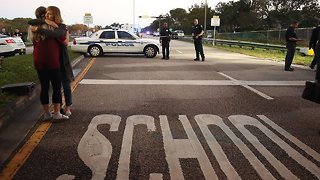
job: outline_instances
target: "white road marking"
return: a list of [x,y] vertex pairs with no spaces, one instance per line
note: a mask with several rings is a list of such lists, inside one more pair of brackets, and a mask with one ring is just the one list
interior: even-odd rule
[[97,180],[102,180],[105,178],[107,169],[112,153],[112,146],[109,140],[102,134],[97,129],[98,125],[105,124],[110,124],[110,131],[118,131],[119,125],[121,120],[121,116],[111,115],[100,115],[95,117],[94,117],[88,127],[88,129],[80,141],[78,148],[78,152],[79,156],[86,165],[91,169],[92,173],[92,179]]
[[197,86],[201,85],[206,86],[204,85],[211,86],[215,86],[219,85],[220,86],[233,85],[235,84],[231,81],[227,80],[216,80],[218,81],[212,80],[214,81],[206,80],[99,80],[87,79],[83,79],[80,84],[93,85],[188,85]]
[[248,116],[238,115],[230,116],[229,119],[236,127],[247,139],[251,143],[270,163],[279,173],[283,178],[288,179],[298,179],[292,172],[288,170],[286,166],[285,166],[266,149],[260,142],[250,131],[246,129],[246,126],[252,126],[257,128],[261,131],[289,155],[293,159],[304,167],[318,178],[320,178],[320,168],[302,155],[294,149],[288,144],[275,134],[266,127],[260,122],[254,118]]
[[117,179],[119,179],[124,180],[129,179],[130,167],[130,161],[132,146],[132,142],[133,136],[134,126],[139,124],[146,125],[149,132],[152,131],[156,131],[156,128],[154,122],[154,118],[150,116],[140,115],[134,115],[136,116],[131,116],[127,119],[124,133],[123,138],[121,150],[119,161],[119,165],[117,173]]
[[[180,120],[183,126],[188,137],[188,139],[173,139],[170,129],[167,117],[165,116],[159,116],[160,120],[160,125],[162,130],[164,145],[165,153],[169,168],[169,171],[171,179],[184,179],[182,169],[180,165],[179,158],[197,158],[203,173],[206,179],[218,179],[218,178],[201,144],[192,128],[190,123],[186,116],[179,116],[179,120]],[[183,149],[178,144],[185,144],[188,148],[184,149],[184,153],[183,151],[177,149]]]
[[305,85],[305,81],[248,81],[226,80],[113,80],[91,79],[83,79],[80,83],[80,84],[87,85],[180,85],[201,86],[240,86],[238,85],[245,86],[303,86]]
[[290,134],[282,128],[270,120],[270,119],[263,115],[258,115],[259,118],[269,125],[279,133],[283,136],[285,137],[293,143],[304,151],[317,161],[320,162],[320,154],[315,151],[305,144],[299,140],[295,137]]
[[242,81],[238,80],[239,84],[243,85],[256,86],[305,86],[306,81]]
[[[183,172],[180,163],[180,159],[186,159],[193,158],[198,160],[205,179],[218,179],[216,174],[208,157],[186,115],[180,115],[179,119],[187,135],[188,139],[173,139],[167,116],[163,115],[158,117],[160,118],[160,125],[163,138],[164,149],[169,169],[169,174],[171,179],[184,179]],[[282,164],[259,140],[256,136],[246,129],[249,126],[256,127],[294,160],[320,180],[320,168],[314,163],[283,140],[264,125],[258,120],[249,116],[239,115],[235,115],[228,118],[235,127],[274,168],[284,179],[299,179],[288,168],[291,164]],[[217,126],[228,136],[241,152],[262,179],[276,179],[244,142],[234,134],[230,128],[224,123],[223,119],[218,116],[209,114],[201,114],[194,117],[208,145],[220,167],[228,179],[242,179],[232,165],[219,143],[209,130],[208,126],[213,125]],[[93,118],[80,142],[78,146],[78,153],[83,162],[92,170],[92,179],[99,180],[105,178],[107,170],[112,153],[112,146],[108,139],[101,134],[97,129],[98,125],[105,124],[110,124],[110,131],[117,131],[122,117],[114,115],[99,115]],[[132,149],[132,142],[134,127],[139,124],[146,125],[149,132],[154,132],[156,129],[153,117],[144,115],[129,116],[126,122],[122,143],[117,174],[117,179],[129,179],[130,167],[130,160]],[[258,117],[285,138],[291,141],[297,147],[304,151],[316,161],[320,162],[320,154],[315,151],[306,145],[277,125],[265,116],[259,115]],[[153,180],[163,179],[163,174],[157,173],[151,173],[148,179]],[[76,178],[73,175],[63,174],[56,179],[59,180],[71,180]]]
[[239,81],[221,72],[219,72],[219,74],[229,79],[235,83],[236,84],[240,85],[245,88],[255,93],[268,100],[272,100],[275,99],[271,97],[249,86],[250,85],[239,84]]
[[234,125],[246,138],[265,158],[279,173],[284,179],[298,179],[294,174],[275,157],[267,150],[253,134],[244,127],[247,125],[251,125],[256,127],[260,129],[260,130],[264,128],[254,123],[259,123],[257,120],[251,117],[247,116],[237,115],[233,115],[235,116],[230,116],[229,119]]
[[[219,144],[215,144],[217,143],[214,137],[208,128],[209,125],[215,125],[219,127],[233,142],[239,149],[259,175],[263,179],[275,179],[273,176],[259,160],[249,148],[239,139],[223,121],[219,116],[207,114],[202,114],[204,115],[199,115],[195,116],[195,119],[203,134],[212,152],[218,151],[215,147],[219,147]],[[226,161],[226,157],[218,158],[216,157],[222,170],[224,171],[228,179],[235,179],[232,177],[228,177],[231,176],[237,176],[236,172],[233,172],[235,170],[234,169],[228,161]],[[213,154],[219,153],[222,154],[224,152],[217,152]],[[230,174],[229,170],[234,173],[232,174],[234,175]],[[223,167],[223,166],[227,166],[228,167]]]
[[71,180],[75,179],[75,176],[71,175],[63,174],[65,175],[62,175],[55,179],[58,180]]
[[[240,177],[231,164],[227,157],[222,148],[216,139],[211,133],[208,127],[210,123],[205,117],[207,116],[205,115],[198,115],[194,117],[199,126],[211,150],[214,155],[220,166],[220,167],[227,177],[227,179],[241,179]],[[217,122],[222,122],[222,118],[215,116],[211,115],[209,120],[211,119],[211,124]]]
[[178,50],[176,50],[178,53],[182,54],[184,53]]
[[163,179],[163,175],[158,173],[153,173],[151,174],[150,175],[149,180],[162,180]]

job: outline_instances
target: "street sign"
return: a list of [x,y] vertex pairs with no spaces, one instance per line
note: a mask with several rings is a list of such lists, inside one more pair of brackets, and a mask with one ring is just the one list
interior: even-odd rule
[[86,13],[84,17],[84,24],[93,24],[93,16],[91,16],[91,13]]
[[211,19],[211,26],[220,26],[220,20],[219,16],[213,16]]

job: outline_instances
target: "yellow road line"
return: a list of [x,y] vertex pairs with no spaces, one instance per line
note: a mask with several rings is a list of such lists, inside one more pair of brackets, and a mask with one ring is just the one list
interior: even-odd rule
[[[52,122],[44,122],[40,124],[40,125],[37,129],[24,145],[22,147],[14,156],[10,161],[5,167],[1,173],[0,175],[0,179],[3,180],[8,180],[13,179],[13,178],[16,174],[18,171],[26,161],[33,151],[37,146],[48,131],[51,126],[52,126]],[[77,88],[80,82],[92,66],[95,60],[95,58],[91,58],[88,64],[77,77],[73,83],[72,84],[72,92]]]

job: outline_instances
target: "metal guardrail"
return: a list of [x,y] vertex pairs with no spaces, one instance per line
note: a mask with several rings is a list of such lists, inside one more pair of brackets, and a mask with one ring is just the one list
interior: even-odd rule
[[[215,43],[213,38],[203,38],[203,42],[207,44],[212,44],[214,43],[216,45],[227,45],[231,47],[233,46],[237,46],[241,48],[244,47],[248,47],[252,49],[253,50],[256,48],[264,49],[269,50],[274,50],[287,51],[286,46],[282,45],[268,44],[251,42],[243,41],[225,40],[221,39],[217,39],[216,38]],[[296,50],[305,55],[308,55],[307,50],[308,52],[308,48],[302,47],[297,47]],[[183,39],[192,41],[192,37],[186,37]]]

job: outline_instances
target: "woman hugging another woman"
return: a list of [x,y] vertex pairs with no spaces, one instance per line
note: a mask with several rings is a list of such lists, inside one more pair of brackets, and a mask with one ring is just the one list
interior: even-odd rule
[[[32,40],[34,45],[34,50],[33,55],[35,68],[37,71],[41,86],[40,100],[44,110],[45,111],[44,120],[48,120],[52,119],[56,121],[59,120],[67,120],[71,114],[70,107],[72,103],[71,94],[71,89],[70,84],[73,79],[73,75],[69,60],[68,58],[66,46],[68,42],[66,26],[61,22],[63,22],[59,8],[50,5],[45,12],[45,18],[43,18],[43,7],[39,7],[36,11],[36,15],[37,19],[31,20],[28,23],[32,26],[31,29],[33,36]],[[62,103],[61,86],[63,82],[64,91],[66,102],[65,115],[60,113]],[[49,92],[50,82],[53,90],[52,97],[52,101],[54,110],[52,115],[49,108]]]

